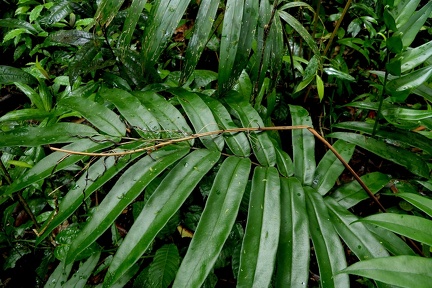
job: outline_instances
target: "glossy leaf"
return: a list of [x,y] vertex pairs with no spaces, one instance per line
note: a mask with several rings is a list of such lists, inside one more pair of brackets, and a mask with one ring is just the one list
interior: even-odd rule
[[301,23],[294,17],[290,14],[284,11],[280,10],[277,12],[282,19],[289,25],[304,39],[307,44],[312,50],[315,55],[320,55],[320,52],[316,43],[312,36],[309,33]]
[[286,177],[292,176],[294,173],[294,168],[292,160],[289,155],[289,154],[279,148],[275,141],[273,141],[276,154],[277,169],[278,168],[280,174]]
[[402,54],[401,67],[401,71],[404,72],[408,71],[422,64],[429,58],[432,56],[432,41],[428,42],[415,48],[407,50],[407,51]]
[[101,253],[99,252],[90,256],[79,268],[66,283],[65,283],[61,286],[68,287],[84,287],[86,284],[91,275],[93,270],[96,266],[98,263]]
[[317,88],[318,94],[320,100],[321,102],[324,97],[324,83],[321,77],[317,74],[316,77]]
[[[74,240],[68,252],[67,263],[73,260],[75,256],[96,241],[110,226],[122,212],[144,189],[150,182],[167,168],[185,155],[189,150],[188,148],[172,146],[167,146],[154,152],[140,160],[123,173],[109,193],[107,194],[85,226]],[[66,205],[71,205],[71,203],[66,202]]]
[[64,262],[60,262],[57,266],[53,273],[51,274],[46,283],[44,287],[45,288],[62,288],[64,283],[66,282],[68,278],[73,265],[73,263],[72,263],[66,266]]
[[[270,139],[266,132],[250,132],[249,136],[252,148],[260,164],[266,166],[273,166],[276,162],[276,156],[273,144]],[[228,104],[237,114],[241,122],[243,127],[264,127],[264,123],[256,110],[247,102],[243,102],[237,101],[235,97],[226,97],[225,99]]]
[[422,68],[410,73],[397,78],[392,79],[387,83],[386,88],[391,95],[395,97],[401,97],[402,101],[406,96],[414,89],[417,88],[422,84],[428,80],[432,75],[432,66],[429,66]]
[[400,197],[414,206],[421,210],[427,214],[431,217],[432,217],[432,199],[422,196],[418,194],[411,193],[407,193],[401,192],[403,193],[398,193],[394,194],[395,196]]
[[383,109],[381,113],[382,113],[385,118],[390,122],[394,122],[399,120],[410,121],[418,121],[423,120],[428,118],[432,118],[432,111],[428,110],[418,110],[402,108],[386,108],[388,109]]
[[339,79],[344,80],[351,81],[355,81],[355,78],[348,74],[341,71],[335,69],[331,67],[327,68],[324,68],[323,70],[327,75],[332,76]]
[[392,257],[387,257],[358,262],[343,270],[341,273],[347,273],[369,278],[384,282],[393,285],[400,287],[413,288],[411,287],[425,288],[430,287],[430,283],[432,282],[432,259],[428,258],[424,258],[417,256],[396,256]]
[[[352,181],[348,183],[337,188],[331,195],[340,205],[346,209],[348,209],[354,206],[363,200],[369,198],[369,196],[360,185],[357,181]],[[375,194],[388,184],[391,179],[391,176],[378,172],[374,172],[366,174],[360,177],[361,179],[369,189],[373,193]]]
[[363,223],[359,222],[353,222],[358,220],[358,217],[353,214],[330,197],[326,197],[325,202],[329,210],[329,215],[336,230],[343,240],[348,246],[351,251],[361,260],[365,260],[373,258],[384,257],[389,256],[389,254],[385,248],[375,236],[367,229]]
[[50,33],[48,37],[47,37],[45,41],[47,41],[64,44],[77,46],[81,46],[85,44],[95,40],[94,35],[93,33],[83,31],[79,30],[61,30],[59,31]]
[[347,266],[343,247],[339,237],[332,223],[326,206],[320,194],[310,187],[304,187],[306,196],[306,204],[310,228],[310,234],[314,248],[320,273],[320,282],[323,287],[349,287],[349,280],[348,275],[336,274]]
[[145,27],[143,40],[142,43],[147,43],[143,47],[143,57],[144,66],[147,71],[152,71],[152,66],[155,64],[178,25],[185,11],[189,4],[190,0],[170,0],[168,1],[157,1],[153,6],[148,25]]
[[432,221],[421,217],[409,215],[389,213],[382,213],[369,216],[360,220],[359,221],[375,225],[389,230],[395,233],[402,235],[430,246],[432,245]]
[[[37,163],[35,165],[16,181],[11,184],[6,191],[5,196],[9,195],[26,187],[31,184],[46,178],[55,172],[64,169],[86,157],[81,155],[68,155],[67,153],[59,152],[54,152],[44,158]],[[111,142],[102,142],[100,143],[92,141],[88,139],[83,139],[68,145],[61,148],[68,150],[77,151],[95,152],[113,145]]]
[[17,110],[11,111],[0,117],[0,122],[11,121],[15,121],[34,120],[42,120],[52,115],[52,114],[53,113],[38,109],[21,109]]
[[274,167],[256,167],[253,176],[246,229],[241,250],[239,274],[237,278],[238,282],[237,287],[268,287],[271,281],[275,265],[276,256],[280,230],[281,213],[280,198],[280,183],[277,171]]
[[[231,129],[238,128],[234,123],[229,113],[225,107],[221,103],[215,99],[211,97],[205,96],[201,96],[204,101],[211,110],[216,121],[219,129]],[[242,157],[248,157],[250,154],[250,148],[249,141],[247,137],[242,131],[238,133],[224,133],[223,136],[228,147],[235,155]]]
[[74,58],[71,62],[69,68],[69,79],[71,87],[75,83],[80,75],[85,74],[92,71],[92,65],[88,65],[93,62],[96,56],[101,50],[101,44],[97,41],[90,41],[84,44],[76,53]]
[[44,104],[41,98],[38,93],[29,86],[25,84],[17,82],[13,83],[31,100],[32,104],[36,106],[36,108],[46,112]]
[[[205,207],[187,252],[183,260],[174,283],[174,287],[200,287],[203,283],[211,270],[219,255],[236,219],[241,200],[247,183],[251,164],[250,160],[236,157],[229,157],[222,164],[214,181]],[[203,251],[208,251],[208,253],[203,253]]]
[[116,253],[108,271],[104,283],[104,287],[108,287],[125,273],[141,256],[147,249],[157,234],[180,207],[195,187],[199,181],[211,168],[216,162],[221,155],[217,152],[212,152],[202,149],[196,150],[180,161],[167,175],[146,203],[138,218],[132,226]]
[[[315,140],[313,135],[306,129],[296,129],[292,131],[293,158],[294,168],[294,174],[303,184],[308,185],[312,184],[316,166],[315,159]],[[304,125],[312,127],[312,122],[310,117],[305,109],[299,106],[289,105],[291,113],[292,124],[293,126]]]
[[[94,17],[96,21],[97,22],[102,26],[108,26],[113,19],[117,14],[124,1],[125,0],[116,1],[118,0],[102,0],[99,4],[96,12]],[[138,1],[134,1],[132,2],[136,2]]]
[[[50,125],[48,130],[47,127],[21,127],[6,132],[0,133],[0,147],[24,146],[25,147],[34,147],[47,144],[74,142],[82,138],[97,136],[98,134],[94,129],[87,125],[71,123],[58,123],[51,126]],[[104,141],[104,139],[99,138],[100,141]]]
[[372,224],[364,223],[368,230],[372,232],[382,245],[393,255],[417,255],[411,248],[408,244],[397,235],[390,231]]
[[[184,134],[181,136],[187,136],[193,133],[191,129],[182,115],[173,105],[168,102],[163,98],[157,94],[151,91],[142,92],[138,91],[134,91],[132,94],[139,99],[144,106],[150,111],[157,120],[159,124],[168,134],[172,134],[179,133]],[[187,141],[193,146],[194,141],[192,140]]]
[[[375,135],[382,138],[386,141],[395,145],[401,146],[406,145],[419,148],[432,155],[432,140],[418,133],[401,129],[394,128],[390,129],[382,126],[375,132]],[[359,131],[372,135],[374,123],[358,122],[353,122],[344,122],[336,124],[332,127]]]
[[150,138],[157,139],[159,134],[160,127],[157,120],[150,111],[149,111],[142,105],[138,99],[131,94],[123,90],[119,89],[105,89],[100,92],[101,96],[109,101],[114,104],[120,113],[136,131],[139,135],[146,138]]
[[398,27],[399,27],[407,22],[411,17],[416,10],[420,2],[420,0],[400,0],[395,2],[398,4],[392,9],[392,11],[397,19],[395,19],[397,26]]
[[[202,133],[219,130],[217,123],[210,109],[201,98],[197,95],[180,88],[176,89],[171,89],[170,92],[177,96],[178,101],[179,101],[187,115],[189,120],[192,124],[197,134]],[[205,136],[199,138],[205,147],[211,150],[217,150],[222,151],[224,144],[223,138],[218,135],[212,135],[210,136]]]
[[[315,171],[314,179],[312,183],[312,187],[316,189],[321,195],[325,195],[335,184],[338,178],[344,170],[345,166],[341,162],[330,149],[329,149],[319,163]],[[355,144],[348,143],[342,140],[338,140],[333,144],[333,148],[341,155],[344,160],[348,163],[353,153],[355,148]]]
[[0,84],[4,84],[21,83],[31,85],[37,84],[37,81],[35,77],[27,72],[24,71],[18,68],[12,67],[10,66],[0,65]]
[[420,30],[428,18],[432,11],[432,2],[429,2],[411,16],[408,21],[399,28],[398,32],[402,33],[402,39],[404,47],[407,47],[411,45]]
[[70,97],[61,100],[60,105],[67,107],[74,110],[78,112],[91,123],[106,134],[114,136],[124,136],[126,132],[126,128],[125,125],[113,111],[102,105],[90,100],[86,98]]
[[297,178],[292,177],[290,178],[281,178],[281,208],[281,223],[277,259],[276,287],[307,287],[309,276],[310,248],[309,239],[309,232],[308,217],[306,207],[304,190]]
[[429,169],[427,165],[424,160],[415,154],[400,148],[385,144],[384,142],[379,141],[372,138],[357,134],[351,133],[347,133],[337,132],[327,135],[330,137],[341,139],[354,144],[363,148],[377,155],[402,166],[406,168],[414,174],[427,178],[429,177]]
[[244,1],[228,0],[226,4],[222,31],[220,48],[218,82],[219,91],[226,91],[233,85],[232,73],[237,53],[241,53],[243,51],[237,51],[240,38],[242,20],[244,5]]
[[200,4],[198,12],[195,21],[193,34],[188,44],[185,54],[185,65],[182,71],[182,81],[186,81],[192,74],[204,49],[210,35],[210,32],[213,25],[213,20],[215,17],[219,4],[219,0],[202,0]]

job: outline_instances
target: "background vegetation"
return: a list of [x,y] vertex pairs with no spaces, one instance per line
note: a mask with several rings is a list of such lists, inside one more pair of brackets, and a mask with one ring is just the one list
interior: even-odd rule
[[295,1],[244,0],[90,1],[68,0],[39,1],[29,0],[3,0],[0,22],[3,54],[0,65],[0,214],[1,285],[7,287],[385,287],[431,287],[432,203],[431,157],[432,153],[432,40],[432,2],[419,0]]

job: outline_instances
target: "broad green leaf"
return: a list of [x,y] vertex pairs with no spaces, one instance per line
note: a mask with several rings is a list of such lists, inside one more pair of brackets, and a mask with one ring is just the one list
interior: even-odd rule
[[313,38],[302,24],[294,17],[285,11],[279,10],[277,12],[282,19],[290,26],[304,39],[307,44],[312,50],[314,54],[318,56],[321,55],[321,54],[315,41]]
[[[246,185],[248,180],[251,164],[250,160],[246,158],[229,157],[222,164],[215,179],[205,207],[189,247],[178,272],[174,283],[174,287],[201,287],[212,268],[218,257],[237,217],[238,211]],[[213,226],[213,230],[208,228]]]
[[321,102],[324,97],[324,83],[321,77],[317,74],[316,75],[316,80],[318,95]]
[[[217,100],[211,97],[200,95],[206,104],[211,110],[216,121],[219,129],[233,129],[238,128],[234,123],[229,113],[225,107]],[[223,136],[228,147],[234,155],[242,157],[248,157],[250,154],[250,148],[249,141],[246,135],[242,131],[237,133],[223,133]]]
[[364,222],[384,228],[398,234],[402,235],[430,246],[432,245],[432,221],[418,216],[407,215],[403,214],[386,213],[382,213],[369,216],[359,220],[358,221]]
[[[189,92],[181,88],[171,89],[170,92],[177,96],[177,100],[179,101],[187,115],[189,120],[192,124],[196,133],[196,134],[214,131],[219,130],[218,125],[210,109],[202,99],[197,95],[195,93]],[[211,135],[199,138],[205,147],[211,150],[215,150],[222,151],[224,144],[223,138],[218,135]]]
[[241,250],[239,274],[237,278],[238,282],[237,287],[268,287],[271,281],[274,270],[279,238],[281,217],[280,194],[280,183],[277,171],[274,167],[256,167],[253,175],[248,215],[245,233]]
[[432,75],[432,66],[429,66],[422,68],[408,74],[403,75],[403,76],[395,78],[389,81],[386,86],[388,93],[397,99],[403,101],[409,94],[413,89],[417,88],[422,84],[427,81]]
[[281,219],[281,224],[277,258],[277,264],[276,287],[307,287],[309,276],[310,248],[309,239],[309,232],[308,217],[306,209],[305,195],[303,188],[297,178],[292,177],[290,178],[280,178],[281,184]]
[[239,45],[242,23],[244,5],[244,1],[228,0],[226,4],[221,38],[218,75],[218,87],[220,92],[223,92],[227,90],[232,86],[234,81],[232,73],[237,53],[241,53],[245,51],[237,51]]
[[199,9],[195,20],[194,27],[193,35],[189,41],[185,54],[185,62],[184,67],[182,71],[181,81],[183,82],[187,80],[192,74],[204,49],[210,35],[210,33],[219,4],[219,0],[202,0],[199,6]]
[[319,269],[321,286],[326,288],[341,287],[349,287],[349,276],[344,274],[334,275],[343,269],[347,267],[343,246],[330,218],[328,210],[321,195],[311,187],[306,186],[304,188],[306,196],[306,204],[309,222],[309,230],[317,260]]
[[97,128],[109,135],[116,136],[124,136],[126,132],[126,126],[113,111],[102,105],[86,98],[76,97],[69,97],[61,100],[59,104],[66,107],[78,112],[92,124]]
[[[188,136],[192,134],[192,130],[187,123],[185,119],[179,111],[170,103],[165,100],[165,99],[154,92],[150,91],[143,92],[139,91],[134,91],[132,94],[139,99],[144,106],[151,112],[158,122],[167,133],[169,137],[169,135],[179,134],[179,132],[183,136]],[[193,145],[194,141],[193,140],[189,140],[190,145]]]
[[165,1],[157,1],[153,6],[148,25],[145,27],[143,39],[142,43],[146,43],[143,47],[143,62],[146,72],[152,71],[154,65],[157,61],[166,45],[177,27],[189,4],[190,0],[169,0]]
[[60,262],[54,271],[50,276],[47,281],[44,287],[45,288],[60,288],[64,287],[63,284],[68,281],[67,280],[68,278],[73,265],[73,263],[67,265],[66,266],[64,262]]
[[[74,142],[82,138],[98,136],[98,134],[94,129],[87,125],[71,123],[58,123],[51,126],[45,127],[21,127],[0,134],[0,147],[24,146],[25,147],[34,147],[42,145],[59,143]],[[108,138],[103,138],[98,141],[108,141]]]
[[402,40],[404,47],[410,46],[413,41],[420,30],[428,18],[432,11],[432,2],[429,2],[420,9],[410,16],[409,20],[399,28],[398,32],[402,33]]
[[417,255],[411,248],[408,244],[404,242],[401,238],[392,232],[383,228],[379,227],[375,225],[364,223],[367,229],[372,232],[382,245],[393,255]]
[[327,75],[332,76],[338,79],[350,81],[356,81],[356,79],[350,75],[341,71],[335,69],[331,67],[327,68],[324,68],[323,70]]
[[36,85],[37,81],[35,77],[29,73],[22,70],[18,68],[12,67],[10,66],[0,65],[0,84],[6,84],[19,83],[31,85]]
[[24,28],[29,33],[34,35],[40,32],[38,29],[28,22],[23,20],[18,19],[14,19],[10,18],[11,19],[0,19],[0,27],[13,28]]
[[[39,161],[33,168],[29,170],[9,187],[3,196],[7,196],[26,187],[31,184],[46,178],[55,172],[64,169],[86,157],[81,155],[68,155],[67,153],[59,152],[54,152]],[[113,145],[113,142],[95,142],[88,139],[83,139],[62,147],[62,149],[76,151],[95,152]]]
[[29,86],[25,84],[18,82],[14,82],[15,85],[31,100],[32,104],[36,106],[36,108],[37,108],[43,111],[47,111],[45,108],[44,104],[39,94],[35,91]]
[[138,218],[132,226],[116,253],[108,271],[104,283],[104,287],[108,287],[123,275],[141,256],[147,249],[158,233],[180,207],[204,175],[210,170],[220,157],[220,153],[203,149],[199,149],[191,153],[180,161],[165,177],[146,203]]
[[[72,10],[71,3],[67,1],[63,1],[59,2],[55,2],[55,3],[49,10],[50,14],[48,16],[41,20],[41,22],[45,22],[46,24],[51,25],[60,21],[64,19],[68,16],[73,12]],[[77,30],[70,30],[73,31],[79,31]]]
[[373,258],[384,257],[389,256],[389,254],[385,248],[375,236],[367,229],[363,223],[359,222],[353,222],[358,220],[358,217],[347,210],[332,198],[330,197],[326,197],[325,202],[329,210],[329,215],[336,230],[343,240],[361,261]]
[[175,244],[166,244],[157,250],[148,271],[148,280],[151,287],[162,287],[160,288],[170,287],[171,282],[173,281],[176,276],[177,271],[179,266],[180,260],[179,252]]
[[33,109],[29,108],[31,109],[20,109],[8,112],[4,116],[0,117],[0,122],[10,121],[14,121],[35,120],[42,120],[53,115],[53,113],[38,109]]
[[21,35],[21,34],[28,33],[28,30],[24,28],[16,28],[18,29],[13,29],[7,32],[4,36],[3,43],[10,40],[14,39]]
[[[376,136],[384,138],[386,141],[395,145],[401,145],[399,146],[407,145],[419,148],[432,155],[432,140],[418,133],[401,129],[393,128],[391,129],[381,126],[375,133]],[[347,129],[363,132],[372,135],[374,123],[356,122],[352,122],[344,122],[336,124],[332,127],[338,128]]]
[[401,71],[404,72],[408,71],[422,64],[429,58],[432,56],[432,41],[430,41],[426,43],[413,49],[408,50],[402,54],[401,67]]
[[71,87],[76,82],[78,78],[81,74],[85,74],[93,70],[93,67],[89,64],[94,61],[94,59],[101,49],[101,44],[97,41],[90,41],[84,44],[75,54],[73,59],[69,65],[69,80]]
[[383,109],[381,112],[386,119],[390,122],[395,122],[399,120],[410,121],[418,121],[423,120],[428,118],[432,118],[432,111],[430,110],[418,110],[403,108],[386,108],[388,109]]
[[[354,206],[363,200],[369,198],[369,196],[360,185],[357,181],[352,181],[348,183],[337,188],[331,195],[339,204],[346,209],[348,209]],[[369,189],[374,194],[381,190],[385,186],[388,184],[391,179],[389,175],[383,174],[379,172],[374,172],[366,174],[360,177],[361,179]]]
[[431,217],[432,217],[432,199],[426,197],[418,194],[409,193],[405,193],[401,192],[403,193],[398,193],[394,194],[395,196],[400,197],[414,206],[421,210],[427,214]]
[[394,14],[396,18],[395,21],[397,25],[398,28],[402,25],[406,23],[412,16],[413,14],[416,10],[421,0],[399,0],[395,2],[399,3],[392,9],[391,10]]
[[351,133],[339,132],[328,134],[328,137],[336,138],[341,139],[354,144],[363,148],[373,153],[390,161],[400,165],[404,167],[409,171],[416,175],[427,178],[429,177],[429,169],[427,165],[423,159],[415,154],[404,149],[392,146],[380,141],[373,139],[375,138],[366,137],[362,135]]
[[[292,132],[293,158],[294,170],[294,174],[303,184],[308,185],[312,184],[316,167],[315,158],[315,140],[313,135],[306,129],[294,129]],[[293,126],[302,125],[312,127],[312,121],[306,110],[299,106],[289,105],[291,113],[292,124]]]
[[[124,1],[125,0],[116,1],[118,0],[101,0],[99,4],[96,12],[94,17],[96,22],[100,24],[98,25],[104,26],[108,26],[117,14],[122,5]],[[132,2],[136,2],[138,1],[134,1]]]
[[[390,52],[397,54],[401,53],[403,50],[402,34],[398,33],[395,33],[394,35],[386,39],[386,46]],[[400,75],[400,73],[397,74]]]
[[[133,34],[136,29],[137,23],[147,1],[148,0],[133,0],[130,6],[127,11],[127,15],[125,19],[122,31],[117,41],[117,48],[120,53],[120,57],[123,58],[124,52],[125,50],[129,49],[130,43],[132,39]],[[115,17],[117,8],[116,6],[110,11],[107,11],[106,15],[110,15],[110,17]],[[113,1],[115,5],[120,5],[124,1]],[[110,9],[106,6],[108,1],[105,0],[104,3],[105,7],[102,7],[106,10]],[[101,4],[97,10],[102,9]]]
[[344,269],[341,273],[347,273],[369,278],[400,287],[413,288],[411,287],[422,288],[428,288],[432,282],[432,259],[415,256],[394,256],[392,257],[385,257],[358,262]]
[[49,34],[45,41],[47,41],[64,44],[76,46],[81,46],[91,41],[95,41],[95,38],[93,33],[83,31],[79,30],[59,30],[61,31],[54,32]]
[[[249,133],[249,136],[252,148],[259,163],[264,166],[271,166],[275,165],[276,161],[276,156],[273,144],[270,139],[266,132],[260,132],[258,131]],[[241,102],[235,97],[226,97],[225,100],[230,107],[236,112],[237,116],[241,122],[243,127],[264,127],[264,123],[256,110],[247,102]]]
[[160,127],[157,120],[150,111],[145,108],[136,97],[125,91],[120,89],[105,89],[100,92],[100,95],[115,105],[119,112],[128,122],[136,131],[142,137],[154,139],[158,138]]
[[[325,195],[335,184],[338,178],[344,170],[345,166],[341,162],[330,149],[329,149],[319,163],[315,171],[314,178],[312,183],[312,187],[316,189],[321,195]],[[344,160],[348,163],[353,153],[355,148],[355,144],[348,143],[342,140],[339,140],[334,143],[333,148],[341,155]]]
[[277,146],[276,141],[272,141],[274,145],[276,156],[276,161],[278,170],[280,174],[286,177],[291,177],[294,173],[294,168],[292,160],[289,155],[289,154],[284,151],[280,148]]
[[102,252],[97,252],[89,257],[79,268],[72,276],[67,282],[62,285],[64,287],[84,287],[86,284],[94,269],[98,263],[101,253]]
[[[137,197],[152,180],[165,170],[168,166],[173,164],[185,155],[189,150],[188,148],[172,146],[166,146],[141,159],[122,174],[122,175],[100,204],[90,219],[74,240],[68,252],[67,263],[73,260],[74,256],[78,254],[97,240],[102,233],[106,231],[128,205]],[[72,205],[66,201],[65,205]],[[81,199],[74,199],[77,201]]]

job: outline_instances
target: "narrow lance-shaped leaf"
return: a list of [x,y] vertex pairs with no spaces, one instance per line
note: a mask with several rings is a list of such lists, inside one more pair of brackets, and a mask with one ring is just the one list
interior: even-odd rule
[[[69,155],[63,152],[54,152],[44,158],[37,163],[29,170],[9,187],[4,196],[7,196],[49,176],[53,173],[62,170],[86,157],[82,155]],[[66,150],[91,152],[95,152],[113,145],[113,142],[104,142],[100,143],[92,141],[88,139],[83,139],[68,145],[61,147]]]
[[[268,166],[273,166],[276,162],[276,157],[273,144],[270,139],[266,132],[251,132],[249,136],[252,148],[257,158],[261,165]],[[226,98],[225,99],[228,104],[237,114],[244,128],[245,127],[263,127],[264,123],[256,110],[247,102],[242,101],[238,101],[238,98],[236,94]]]
[[406,168],[413,173],[420,176],[427,178],[429,177],[429,169],[427,165],[424,160],[415,154],[403,149],[392,146],[380,141],[362,135],[351,133],[347,133],[337,132],[327,135],[330,137],[341,139],[354,144],[363,148],[373,153],[386,159],[402,166]]
[[427,214],[431,217],[432,217],[432,199],[422,196],[418,194],[400,192],[402,193],[397,193],[393,195],[399,197],[400,197],[414,206],[421,210]]
[[248,215],[245,234],[241,250],[239,274],[238,275],[238,287],[268,287],[271,281],[274,270],[278,243],[279,239],[281,215],[280,196],[280,183],[277,171],[274,167],[256,167],[253,176]]
[[[207,105],[211,110],[213,114],[218,125],[218,129],[233,129],[238,128],[234,123],[229,113],[225,107],[218,101],[214,98],[202,95],[201,97]],[[246,135],[242,131],[237,133],[222,133],[227,145],[234,155],[244,157],[248,157],[250,154],[250,148],[249,141]]]
[[375,214],[359,220],[358,221],[367,223],[375,225],[389,230],[395,233],[400,234],[407,237],[425,244],[432,246],[432,221],[418,216],[400,214],[388,213],[384,213],[380,214]]
[[0,65],[0,84],[4,84],[21,83],[31,85],[37,84],[37,82],[36,78],[27,72],[24,71],[18,68],[12,67],[10,66]]
[[219,0],[202,0],[195,21],[193,33],[185,53],[185,62],[181,77],[182,82],[186,81],[191,75],[196,66],[208,40],[209,36],[219,4]]
[[105,197],[86,225],[80,232],[72,243],[68,253],[67,264],[74,259],[74,257],[97,240],[102,233],[106,231],[121,213],[144,189],[150,182],[161,173],[170,165],[174,163],[187,153],[190,149],[180,146],[166,146],[156,151],[140,160],[123,173],[119,180]]
[[92,273],[94,268],[95,268],[98,263],[101,253],[102,252],[97,252],[89,257],[79,268],[74,274],[67,282],[62,285],[64,287],[84,287]]
[[228,0],[226,6],[221,37],[219,69],[218,86],[220,92],[224,92],[230,88],[234,82],[232,73],[239,43],[241,30],[244,5],[244,1]]
[[191,243],[179,269],[174,283],[174,287],[200,287],[207,277],[218,257],[236,219],[243,194],[248,180],[251,163],[249,159],[244,159],[236,157],[229,157],[223,163],[219,169],[208,198],[207,203],[202,214]]
[[220,157],[221,153],[202,149],[193,152],[179,162],[165,177],[146,203],[142,211],[129,231],[114,257],[106,276],[104,283],[104,287],[108,287],[125,273],[141,256],[145,252],[156,236],[157,234],[180,207],[195,187],[200,180],[213,166]]
[[310,233],[319,268],[320,280],[322,287],[326,287],[330,288],[337,287],[349,287],[349,276],[344,274],[334,275],[347,266],[343,247],[339,237],[335,230],[328,213],[328,210],[321,195],[311,187],[304,187],[306,196],[307,211],[308,213],[310,229]]
[[410,46],[413,41],[420,30],[428,18],[432,11],[432,2],[429,2],[420,9],[413,14],[406,23],[401,26],[398,31],[402,33],[402,40],[404,47]]
[[[315,159],[315,140],[313,135],[306,129],[296,129],[292,131],[293,156],[294,170],[294,174],[303,184],[310,185],[312,184],[316,166]],[[293,126],[304,125],[312,127],[312,121],[306,110],[300,106],[289,105],[291,113],[292,123]]]
[[125,135],[126,131],[125,125],[119,118],[115,113],[106,107],[98,103],[85,98],[72,97],[68,97],[61,100],[60,105],[64,106],[79,112],[82,116],[99,129],[109,135],[116,136],[121,136]]
[[124,1],[125,0],[102,0],[99,4],[96,13],[94,17],[96,22],[100,24],[102,26],[108,26],[113,19],[117,14]]
[[409,256],[405,255],[403,256],[398,256],[379,258],[358,262],[341,271],[341,273],[347,273],[369,278],[384,282],[393,285],[400,287],[413,288],[411,287],[424,288],[428,288],[432,282],[432,259],[415,256]]
[[100,92],[101,96],[109,101],[114,104],[120,113],[137,132],[141,136],[147,138],[158,138],[160,127],[157,120],[150,111],[144,107],[136,97],[125,91],[121,89],[105,89]]
[[18,82],[14,82],[15,85],[31,100],[32,104],[36,106],[38,109],[46,111],[45,108],[44,104],[41,99],[39,94],[35,91],[29,86],[25,84]]
[[281,208],[281,224],[277,258],[277,266],[276,287],[307,287],[309,275],[310,249],[309,238],[309,228],[307,210],[306,212],[305,194],[303,188],[297,178],[292,177],[290,178],[281,178]]
[[[177,96],[178,101],[179,101],[187,115],[189,120],[192,124],[197,134],[201,133],[214,131],[219,130],[217,123],[210,109],[202,99],[197,95],[193,93],[187,91],[181,88],[171,89],[170,92]],[[217,150],[222,151],[224,144],[223,138],[219,135],[212,135],[208,136],[200,137],[200,141],[202,142],[205,147],[211,150]]]
[[[335,184],[338,178],[341,174],[345,168],[345,167],[332,151],[329,149],[319,163],[315,171],[314,179],[312,185],[321,195],[325,195]],[[344,160],[348,163],[355,149],[355,145],[341,140],[339,140],[334,143],[333,148],[341,155]]]

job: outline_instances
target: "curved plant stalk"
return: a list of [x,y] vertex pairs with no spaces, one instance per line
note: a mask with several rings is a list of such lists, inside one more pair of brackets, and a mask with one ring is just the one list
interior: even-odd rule
[[149,153],[162,147],[179,142],[187,141],[202,137],[227,133],[247,132],[245,133],[264,131],[270,131],[291,130],[306,129],[319,139],[326,147],[330,149],[341,162],[350,172],[356,180],[366,192],[369,196],[380,208],[383,212],[387,212],[385,208],[370,190],[358,175],[336,150],[335,150],[331,144],[327,141],[312,127],[305,125],[297,125],[295,126],[285,126],[263,127],[252,127],[234,128],[222,130],[209,131],[207,132],[192,134],[186,137],[171,139],[167,140],[149,147],[145,147],[133,150],[129,150],[121,152],[114,152],[96,153],[82,152],[62,149],[60,148],[50,147],[51,150],[72,154],[100,157],[105,156],[121,156],[146,151]]
[[336,24],[331,36],[325,48],[323,55],[324,56],[327,54],[330,47],[337,32],[343,20],[345,15],[349,8],[351,4],[352,0],[348,0],[345,6],[341,16]]

